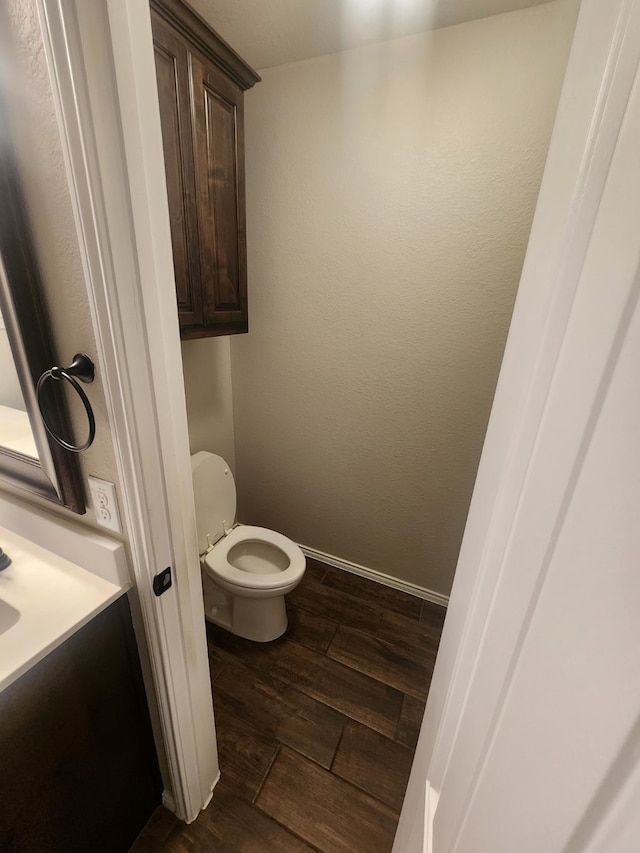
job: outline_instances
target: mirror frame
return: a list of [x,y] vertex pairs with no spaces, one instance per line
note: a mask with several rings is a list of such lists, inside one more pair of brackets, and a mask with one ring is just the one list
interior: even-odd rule
[[[44,293],[26,206],[20,182],[14,151],[8,132],[8,111],[0,92],[0,306],[39,456],[35,459],[0,446],[0,479],[66,507],[76,513],[85,514],[86,506],[83,479],[77,455],[63,448],[49,436],[42,421],[36,397],[37,380],[43,372],[58,364],[45,308]],[[63,394],[58,389],[52,396],[52,417],[66,435],[72,435],[70,419]]]

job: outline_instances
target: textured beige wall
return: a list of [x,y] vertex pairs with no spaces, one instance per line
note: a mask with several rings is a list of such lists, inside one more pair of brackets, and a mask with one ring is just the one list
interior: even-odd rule
[[192,454],[201,450],[207,450],[222,456],[235,471],[235,454],[233,424],[230,350],[229,337],[221,337],[187,341],[182,342],[183,370],[188,419],[190,448]]
[[[69,364],[76,352],[87,352],[96,363],[97,379],[86,389],[96,416],[97,427],[95,443],[79,457],[84,476],[91,474],[118,484],[116,463],[97,357],[88,297],[71,203],[60,137],[35,0],[10,0],[0,11],[1,42],[5,73],[11,75],[11,120],[21,174],[42,276],[44,293],[58,360]],[[71,396],[72,416],[77,437],[86,435],[86,416],[82,407]],[[64,515],[95,526],[95,519],[91,508],[83,518],[55,505],[32,497],[31,500]],[[3,482],[0,488],[9,489]]]
[[250,332],[231,341],[237,475],[241,521],[275,528],[303,544],[445,594],[450,589],[575,22],[576,2],[561,2],[272,69],[247,97],[247,164]]

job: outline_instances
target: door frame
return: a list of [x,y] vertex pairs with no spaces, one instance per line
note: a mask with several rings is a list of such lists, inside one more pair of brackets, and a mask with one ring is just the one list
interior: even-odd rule
[[[495,601],[505,557],[563,345],[575,294],[640,58],[640,0],[583,0],[574,38],[503,361],[466,526],[432,684],[394,846],[394,853],[415,853],[432,850],[431,827],[467,707],[470,683],[482,653],[485,629]],[[488,690],[483,715],[488,724],[477,735],[478,756],[491,736],[491,724],[510,677],[508,672],[497,690]],[[526,611],[536,593],[534,586],[523,590],[516,609]],[[585,425],[579,421],[574,425],[578,434]]]
[[[165,804],[180,818],[190,822],[208,802],[219,776],[192,486],[187,423],[160,124],[148,3],[132,0],[37,0],[59,123],[78,234],[121,489],[118,497],[128,536],[132,571],[142,618],[142,651],[150,666],[148,692],[160,726],[156,736],[163,776]],[[158,598],[151,589],[154,575],[171,565],[174,585]]]

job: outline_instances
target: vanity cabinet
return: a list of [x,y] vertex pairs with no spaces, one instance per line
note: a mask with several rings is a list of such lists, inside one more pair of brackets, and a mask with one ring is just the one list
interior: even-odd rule
[[0,693],[0,850],[4,853],[81,853],[126,853],[160,803],[162,785],[129,605],[126,596],[122,596]]
[[177,296],[181,335],[183,339],[248,332],[244,152],[244,92],[261,79],[192,9],[178,0],[151,0],[151,12]]

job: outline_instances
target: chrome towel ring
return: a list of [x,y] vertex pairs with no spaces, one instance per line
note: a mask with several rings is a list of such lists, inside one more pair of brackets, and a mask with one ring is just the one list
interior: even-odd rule
[[[74,356],[72,363],[66,369],[55,366],[43,373],[38,380],[36,388],[36,395],[42,419],[45,427],[50,436],[60,445],[69,451],[78,453],[90,447],[95,437],[95,417],[88,397],[77,380],[86,383],[93,383],[95,376],[95,370],[94,365],[90,358],[84,353],[79,353]],[[73,445],[56,434],[49,421],[48,416],[43,405],[42,394],[42,389],[45,383],[49,378],[56,380],[65,380],[70,383],[78,394],[84,406],[87,415],[89,426],[89,432],[87,440],[82,445]]]

